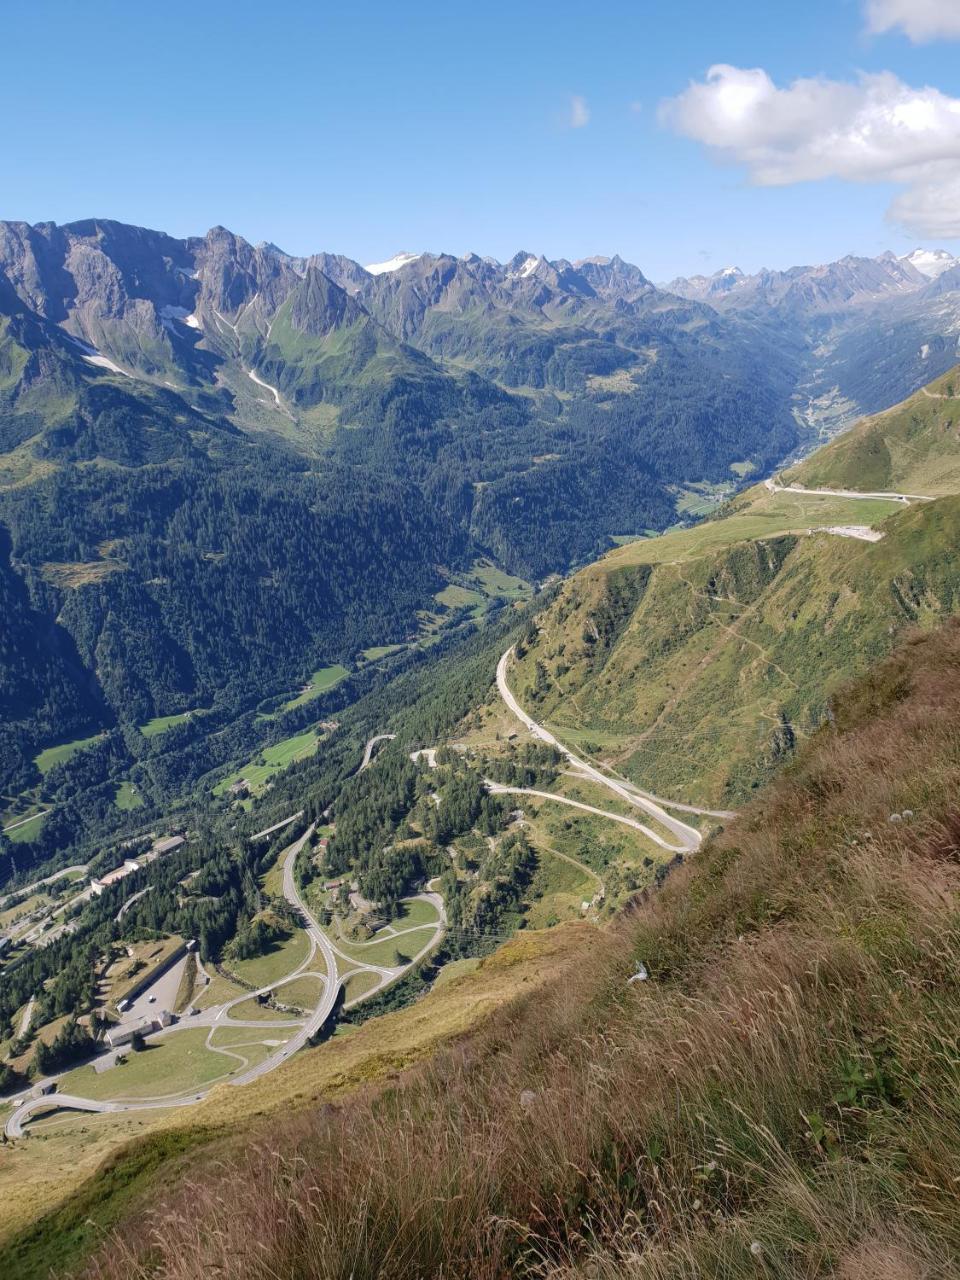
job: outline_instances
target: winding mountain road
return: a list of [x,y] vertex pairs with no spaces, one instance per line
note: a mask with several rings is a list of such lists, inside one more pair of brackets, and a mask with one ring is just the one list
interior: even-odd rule
[[818,488],[808,488],[798,485],[777,485],[775,478],[769,477],[762,483],[772,493],[784,492],[808,496],[824,496],[863,500],[876,499],[895,501],[905,504],[917,501],[922,502],[935,501],[933,497],[929,495],[906,494],[888,491],[866,492],[842,489]]
[[374,749],[377,744],[381,742],[395,739],[396,735],[392,733],[383,733],[370,738],[365,745],[364,752],[360,767],[360,771],[366,770],[372,762]]
[[130,908],[138,901],[148,893],[155,886],[149,885],[143,889],[134,894],[123,903],[115,917],[115,921],[119,922]]
[[[221,1078],[193,1093],[137,1100],[95,1100],[68,1094],[51,1093],[23,1099],[7,1120],[5,1131],[8,1138],[22,1138],[25,1125],[36,1112],[61,1109],[103,1113],[169,1109],[189,1106],[206,1099],[215,1087],[242,1086],[272,1071],[306,1044],[324,1024],[334,1009],[344,979],[337,972],[338,956],[353,971],[373,971],[378,977],[377,985],[350,1002],[350,1006],[372,996],[399,977],[436,945],[446,926],[442,897],[431,892],[417,895],[429,901],[438,909],[439,921],[435,933],[406,966],[382,966],[355,959],[336,947],[328,938],[301,895],[295,879],[295,859],[316,828],[314,823],[283,855],[282,892],[301,917],[311,946],[307,957],[296,970],[256,990],[246,991],[224,1004],[195,1015],[150,1036],[153,1043],[186,1028],[209,1027],[208,1048],[219,1053],[228,1047],[209,1043],[216,1029],[246,1027],[259,1032],[273,1028],[288,1030],[297,1025],[296,1032],[264,1060],[229,1078]],[[304,1021],[230,1018],[230,1009],[258,996],[267,995],[298,977],[314,976],[324,983],[321,1001]],[[322,974],[312,967],[319,951],[327,972]],[[427,926],[417,926],[403,932],[412,932]],[[225,1056],[240,1057],[228,1052]]]
[[665,850],[673,853],[687,851],[689,845],[673,845],[639,820],[572,799],[561,794],[531,788],[513,787],[497,783],[489,779],[484,779],[490,794],[501,795],[510,794],[522,796],[531,796],[560,803],[634,828]]
[[30,896],[37,890],[73,873],[79,875],[86,872],[89,864],[77,864],[63,869],[21,888],[14,889],[0,897],[0,906],[4,905],[10,898],[20,895]]
[[672,846],[647,828],[647,833],[662,847],[673,852],[688,853],[696,851],[703,840],[699,831],[669,814],[655,798],[630,786],[616,781],[588,762],[577,756],[548,730],[525,712],[512,693],[507,682],[507,670],[515,648],[511,646],[502,656],[497,666],[496,679],[499,694],[509,709],[535,737],[552,746],[582,775],[600,784],[633,806],[642,809],[676,837],[678,844]]

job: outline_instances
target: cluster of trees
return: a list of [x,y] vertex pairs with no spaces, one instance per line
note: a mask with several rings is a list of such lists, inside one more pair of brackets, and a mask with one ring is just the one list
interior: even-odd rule
[[505,933],[517,927],[524,896],[537,869],[536,854],[524,831],[511,831],[496,843],[481,860],[476,880],[459,880],[451,869],[445,874],[441,883],[449,926],[448,945],[455,955],[477,955],[495,949]]
[[288,931],[278,920],[258,916],[240,927],[232,939],[223,950],[227,958],[237,960],[244,960],[262,956],[272,949],[274,945],[288,936]]
[[370,900],[381,904],[389,914],[394,914],[400,900],[422,884],[433,867],[428,868],[425,861],[423,848],[419,843],[401,846],[391,846],[381,849],[372,849],[357,862],[356,871],[361,891]]
[[492,835],[501,830],[504,824],[507,807],[502,799],[490,795],[481,774],[457,757],[444,767],[438,758],[440,773],[436,780],[436,790],[423,798],[417,808],[416,819],[425,836],[439,846],[444,847],[457,836],[468,832],[476,826],[486,834]]
[[328,847],[326,864],[332,873],[344,872],[370,855],[371,850],[382,846],[391,839],[412,807],[416,796],[417,770],[406,754],[388,744],[381,750],[374,767],[359,772],[344,786],[335,806],[336,832]]
[[[265,905],[257,882],[267,852],[248,845],[237,846],[210,832],[206,838],[191,842],[171,855],[166,855],[150,868],[150,880],[156,888],[134,903],[124,918],[123,927],[128,936],[139,930],[145,937],[172,934],[197,939],[201,957],[212,962],[219,959],[226,944],[251,923]],[[142,886],[144,873],[140,873],[130,887],[130,893]]]
[[483,763],[486,774],[495,781],[508,786],[545,788],[556,780],[563,757],[557,749],[545,743],[529,742],[523,744],[519,749],[511,746],[506,754],[491,757]]
[[97,1043],[93,1036],[73,1018],[70,1018],[49,1045],[38,1039],[34,1060],[38,1073],[45,1075],[61,1071],[90,1056],[95,1052]]
[[[337,830],[328,847],[326,868],[329,873],[355,875],[364,896],[392,910],[401,899],[450,866],[446,848],[454,840],[475,830],[486,836],[497,836],[509,823],[509,806],[503,798],[490,795],[482,775],[458,752],[445,748],[438,751],[435,770],[423,765],[418,772],[407,755],[396,745],[386,748],[374,767],[357,774],[344,788],[334,807]],[[487,867],[490,876],[500,876],[500,865],[490,862]]]
[[9,1062],[0,1063],[0,1096],[14,1092],[24,1087],[28,1082],[28,1077],[23,1073],[12,1066]]

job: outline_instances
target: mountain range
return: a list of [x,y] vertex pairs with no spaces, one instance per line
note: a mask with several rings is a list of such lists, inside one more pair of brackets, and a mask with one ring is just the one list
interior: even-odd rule
[[105,756],[127,759],[129,726],[203,706],[230,721],[325,666],[416,635],[452,577],[483,561],[534,582],[588,561],[616,540],[681,522],[836,432],[862,409],[884,409],[953,365],[960,328],[960,267],[936,254],[848,258],[829,266],[656,284],[620,257],[553,261],[523,250],[504,264],[478,255],[403,254],[368,268],[340,254],[293,257],[272,244],[253,245],[222,227],[189,239],[94,218],[67,225],[0,222],[0,585],[9,621],[0,649],[0,780],[14,794],[37,783],[32,757],[50,744],[107,732]]
[[[65,225],[0,222],[0,309],[33,321],[33,347],[53,346],[62,360],[174,389],[198,409],[221,412],[240,425],[295,437],[299,448],[316,451],[319,436],[356,418],[358,382],[369,387],[403,377],[435,379],[431,394],[462,395],[468,373],[526,397],[528,410],[557,412],[557,396],[606,403],[631,399],[638,415],[649,408],[642,384],[659,381],[661,365],[687,378],[687,366],[721,365],[723,374],[745,372],[784,401],[803,427],[892,404],[952,365],[960,319],[960,263],[942,250],[843,259],[834,263],[744,275],[737,267],[655,286],[640,269],[616,257],[566,261],[519,252],[507,264],[475,255],[403,254],[368,268],[338,253],[295,257],[266,242],[255,247],[222,227],[185,240],[103,219]],[[862,348],[882,325],[892,351],[880,372],[865,370]],[[25,367],[21,375],[30,384],[38,372]]]

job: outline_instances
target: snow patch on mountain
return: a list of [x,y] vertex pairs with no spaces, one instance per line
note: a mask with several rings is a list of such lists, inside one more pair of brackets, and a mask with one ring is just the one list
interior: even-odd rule
[[68,340],[79,348],[84,359],[92,365],[129,378],[134,377],[108,358],[100,354],[94,346],[67,333]]
[[271,384],[260,378],[254,370],[248,368],[247,375],[256,385],[267,390],[272,394],[277,408],[293,420],[293,416],[285,406],[281,398],[279,390]]
[[160,308],[161,323],[172,333],[176,333],[173,321],[178,321],[191,328],[199,331],[200,325],[195,314],[190,313],[186,307],[166,305]]
[[901,260],[909,263],[923,275],[931,279],[935,279],[948,270],[958,265],[959,260],[944,249],[930,250],[919,248],[909,254],[903,256]]
[[415,254],[403,252],[383,262],[366,265],[364,269],[370,274],[377,275],[394,272],[424,256],[423,254]]
[[536,272],[541,260],[538,256],[528,255],[516,266],[517,258],[513,259],[511,264],[515,268],[506,273],[508,279],[524,279],[528,278]]

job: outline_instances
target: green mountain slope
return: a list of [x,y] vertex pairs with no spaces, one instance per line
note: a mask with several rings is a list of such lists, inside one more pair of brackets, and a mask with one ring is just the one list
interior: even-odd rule
[[835,442],[784,473],[783,483],[870,491],[891,490],[937,496],[960,491],[960,365],[894,408],[863,420]]
[[[724,806],[737,805],[821,723],[835,687],[885,654],[904,630],[945,618],[960,605],[960,497],[912,503],[769,490],[764,485],[740,495],[716,521],[623,546],[569,580],[525,649],[512,677],[515,691],[531,715],[640,784],[667,798]],[[898,488],[937,473],[941,492],[960,487],[960,440],[951,424],[954,408],[944,381],[893,412],[867,422],[790,474],[808,484],[852,487],[856,456],[866,441],[893,460],[911,459],[871,473],[869,489]]]

